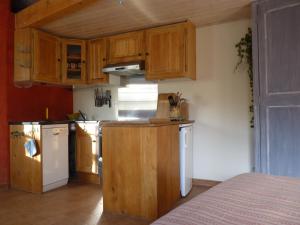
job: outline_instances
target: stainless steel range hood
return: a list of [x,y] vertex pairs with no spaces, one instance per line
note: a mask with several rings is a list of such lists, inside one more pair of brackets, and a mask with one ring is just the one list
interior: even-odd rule
[[103,68],[102,71],[103,72],[109,74],[111,74],[121,76],[143,76],[145,73],[145,62],[143,61],[139,61],[137,62],[133,62],[114,64],[110,64]]

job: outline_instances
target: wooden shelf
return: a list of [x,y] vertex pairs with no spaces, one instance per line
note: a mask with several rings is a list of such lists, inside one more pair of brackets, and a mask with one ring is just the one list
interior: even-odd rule
[[75,72],[81,72],[81,69],[67,69],[68,71]]
[[74,60],[81,60],[81,56],[67,56],[67,59]]

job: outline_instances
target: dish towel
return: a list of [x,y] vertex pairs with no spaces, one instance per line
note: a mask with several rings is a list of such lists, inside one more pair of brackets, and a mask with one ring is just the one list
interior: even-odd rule
[[30,156],[31,157],[32,157],[37,154],[37,150],[35,140],[33,139],[31,139],[27,141],[24,145],[25,148],[27,152]]

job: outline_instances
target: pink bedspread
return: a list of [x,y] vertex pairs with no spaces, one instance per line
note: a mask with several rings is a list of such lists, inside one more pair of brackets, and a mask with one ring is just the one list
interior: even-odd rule
[[201,194],[190,201],[180,206],[161,218],[154,222],[153,225],[200,225],[204,224],[211,225],[277,225],[300,225],[300,179],[284,177],[278,177],[253,173],[248,174],[242,174],[220,184]]

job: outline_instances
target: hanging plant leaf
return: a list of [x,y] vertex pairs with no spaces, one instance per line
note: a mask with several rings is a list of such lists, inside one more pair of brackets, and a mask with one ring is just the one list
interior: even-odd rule
[[247,66],[247,72],[249,77],[250,93],[251,94],[250,99],[250,104],[249,108],[250,116],[250,127],[254,129],[254,107],[253,102],[254,104],[253,97],[253,70],[252,51],[252,32],[251,28],[248,28],[248,32],[246,33],[244,37],[241,38],[240,42],[235,45],[235,46],[237,50],[237,54],[239,58],[239,60],[236,66],[235,70],[237,70],[242,64],[246,64]]

